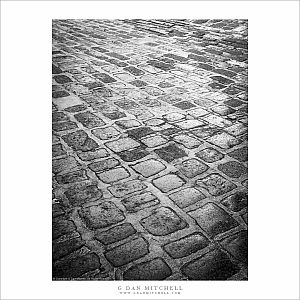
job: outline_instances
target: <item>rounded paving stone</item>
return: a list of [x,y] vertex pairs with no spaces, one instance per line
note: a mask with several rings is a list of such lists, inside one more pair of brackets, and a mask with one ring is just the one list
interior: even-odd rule
[[97,175],[97,176],[102,182],[107,183],[115,182],[126,178],[131,176],[130,175],[130,174],[125,168],[122,167],[113,169],[100,173],[95,174]]
[[229,181],[225,179],[225,178],[218,174],[211,174],[207,176],[196,181],[196,185],[205,189],[213,196],[219,196],[232,190],[237,187],[236,186],[236,185]]
[[184,208],[189,206],[197,202],[206,198],[206,197],[203,193],[198,190],[194,188],[187,188],[171,194],[170,193],[169,197],[175,204],[181,208]]
[[219,234],[227,231],[239,225],[238,222],[225,211],[215,204],[210,202],[203,206],[193,211],[189,212],[189,215],[194,218],[201,228],[211,236],[214,237]]
[[173,258],[178,259],[176,258],[181,258],[187,256],[204,248],[208,246],[209,242],[209,240],[201,234],[199,233],[195,233],[197,234],[192,234],[178,240],[170,243],[163,246],[164,250]]
[[229,258],[225,253],[218,250],[214,250],[184,265],[181,269],[183,273],[191,280],[225,280],[236,274],[239,270],[238,266],[231,262]]
[[228,176],[234,178],[238,178],[243,175],[247,174],[248,171],[246,167],[240,163],[235,161],[231,161],[223,164],[220,164],[218,167],[219,170]]
[[202,150],[194,154],[198,157],[208,163],[211,163],[222,159],[224,156],[222,153],[213,148],[209,147],[207,148]]
[[106,252],[105,255],[106,258],[112,265],[116,267],[124,265],[130,262],[138,259],[144,256],[149,253],[149,246],[147,241],[143,238],[138,238],[116,247]]
[[145,177],[149,177],[156,174],[160,172],[166,168],[164,164],[163,164],[159,161],[154,159],[150,159],[145,161],[144,161],[132,166],[132,167],[135,171],[139,173]]
[[153,180],[153,185],[159,189],[163,192],[168,192],[181,186],[185,184],[185,182],[181,178],[174,174],[169,174]]
[[168,235],[169,234],[182,229],[188,226],[189,225],[174,212],[171,208],[165,207],[161,207],[157,209],[148,217],[142,219],[140,222],[144,228],[152,234],[158,236]]
[[160,258],[155,258],[153,260],[141,263],[130,268],[124,272],[123,279],[126,280],[163,280],[170,276],[172,272],[170,268],[164,260]]
[[221,241],[220,244],[237,259],[245,263],[249,262],[248,261],[248,231],[244,230],[226,238]]
[[196,159],[188,159],[176,166],[182,174],[189,178],[192,178],[203,173],[208,170],[209,167]]
[[80,212],[79,213],[80,215],[84,220],[88,228],[94,229],[103,228],[116,223],[123,221],[125,218],[123,212],[119,209],[118,209],[114,203],[107,201],[103,202],[99,203],[101,204],[91,206],[89,207],[82,208]]

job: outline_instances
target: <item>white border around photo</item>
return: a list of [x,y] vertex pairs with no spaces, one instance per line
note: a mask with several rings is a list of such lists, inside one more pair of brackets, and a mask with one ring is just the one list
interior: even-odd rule
[[[6,1],[1,4],[1,163],[2,187],[1,192],[1,261],[2,299],[132,299],[132,295],[123,297],[118,294],[118,286],[125,286],[125,282],[93,281],[52,281],[51,270],[51,119],[51,56],[52,44],[51,33],[52,19],[77,18],[113,19],[122,18],[166,18],[211,19],[218,18],[248,19],[249,23],[249,257],[249,281],[184,281],[173,283],[182,286],[183,291],[180,296],[168,295],[140,296],[135,299],[299,299],[299,89],[299,1],[106,1]],[[173,282],[157,282],[169,285]]]

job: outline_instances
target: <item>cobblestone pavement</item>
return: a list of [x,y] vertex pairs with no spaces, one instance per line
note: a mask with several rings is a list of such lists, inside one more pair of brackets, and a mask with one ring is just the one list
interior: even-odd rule
[[247,100],[247,20],[54,20],[53,25],[52,105],[53,135],[53,279],[136,280],[247,280]]

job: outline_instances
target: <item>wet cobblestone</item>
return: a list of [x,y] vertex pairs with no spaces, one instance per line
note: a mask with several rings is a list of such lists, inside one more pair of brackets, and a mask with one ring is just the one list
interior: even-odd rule
[[176,277],[182,280],[243,280],[247,277],[248,245],[247,239],[248,207],[248,147],[247,143],[248,113],[247,65],[248,61],[247,20],[65,20],[53,20],[52,85],[53,223],[53,280],[85,279],[94,280],[171,280]]

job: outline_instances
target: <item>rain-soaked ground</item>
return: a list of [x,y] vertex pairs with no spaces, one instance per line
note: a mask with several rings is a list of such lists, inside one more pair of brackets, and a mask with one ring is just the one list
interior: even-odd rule
[[247,280],[247,165],[248,157],[247,134],[247,61],[248,57],[247,21],[243,20],[54,20],[53,25],[53,90],[52,94],[53,126],[53,279],[140,280]]

